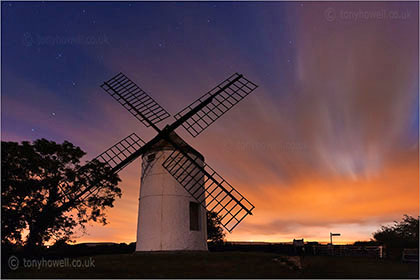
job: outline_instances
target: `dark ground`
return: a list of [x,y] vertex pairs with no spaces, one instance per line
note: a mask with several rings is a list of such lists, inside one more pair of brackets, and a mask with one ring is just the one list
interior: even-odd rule
[[85,268],[24,268],[23,259],[19,259],[19,268],[14,271],[2,271],[2,276],[6,278],[415,278],[419,277],[418,263],[401,263],[400,261],[384,260],[362,257],[334,257],[320,256],[290,257],[272,253],[260,252],[212,252],[210,253],[164,253],[99,255],[76,258],[87,264],[91,257],[94,261],[95,267]]

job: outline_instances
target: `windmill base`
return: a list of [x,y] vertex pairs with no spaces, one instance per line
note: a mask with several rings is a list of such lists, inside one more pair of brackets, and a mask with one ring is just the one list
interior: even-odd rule
[[[172,153],[172,150],[161,149],[149,150],[143,157],[141,190],[140,190],[138,224],[136,251],[142,252],[199,251],[207,251],[207,218],[206,209],[181,186],[167,171],[162,165],[163,161]],[[202,193],[204,194],[204,177],[202,177],[203,189]]]

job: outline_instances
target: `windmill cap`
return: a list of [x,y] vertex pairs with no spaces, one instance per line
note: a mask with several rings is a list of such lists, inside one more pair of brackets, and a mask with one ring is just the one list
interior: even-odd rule
[[[179,135],[172,131],[169,135],[172,141],[179,146],[185,151],[188,153],[191,153],[197,156],[203,161],[204,161],[204,156],[184,141]],[[174,150],[174,147],[169,142],[164,139],[161,139],[149,149],[145,152],[143,156],[152,152],[155,152],[165,150]]]

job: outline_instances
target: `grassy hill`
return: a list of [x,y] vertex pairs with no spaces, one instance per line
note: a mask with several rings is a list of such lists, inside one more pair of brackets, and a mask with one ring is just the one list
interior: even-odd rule
[[396,261],[357,257],[333,257],[307,256],[303,258],[282,256],[277,254],[260,252],[213,252],[209,253],[164,253],[130,254],[99,255],[76,258],[83,263],[88,263],[91,257],[95,267],[84,268],[60,267],[25,268],[22,260],[20,260],[19,268],[14,271],[3,272],[3,276],[7,278],[418,278],[419,273],[418,264],[409,264]]

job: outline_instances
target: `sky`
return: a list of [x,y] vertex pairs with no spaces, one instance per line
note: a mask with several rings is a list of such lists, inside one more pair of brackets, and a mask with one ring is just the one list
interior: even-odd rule
[[[146,142],[156,135],[154,130],[145,127],[98,86],[119,72],[124,72],[169,112],[174,115],[235,72],[241,73],[260,87],[195,139],[180,127],[176,132],[205,156],[207,162],[256,206],[252,216],[248,216],[226,239],[233,241],[256,241],[287,242],[299,237],[309,241],[329,241],[329,232],[340,232],[337,242],[368,241],[379,227],[400,219],[405,214],[419,216],[419,108],[418,3],[353,2],[349,3],[325,2],[155,2],[77,2],[32,3],[2,2],[1,141],[18,141],[45,138],[61,143],[66,139],[88,152],[84,160],[90,160],[134,131]],[[109,225],[90,224],[85,235],[79,233],[75,236],[78,242],[134,242],[136,237],[141,162],[140,158],[120,172],[123,195],[107,213]],[[170,118],[159,124],[161,128],[175,119]]]

